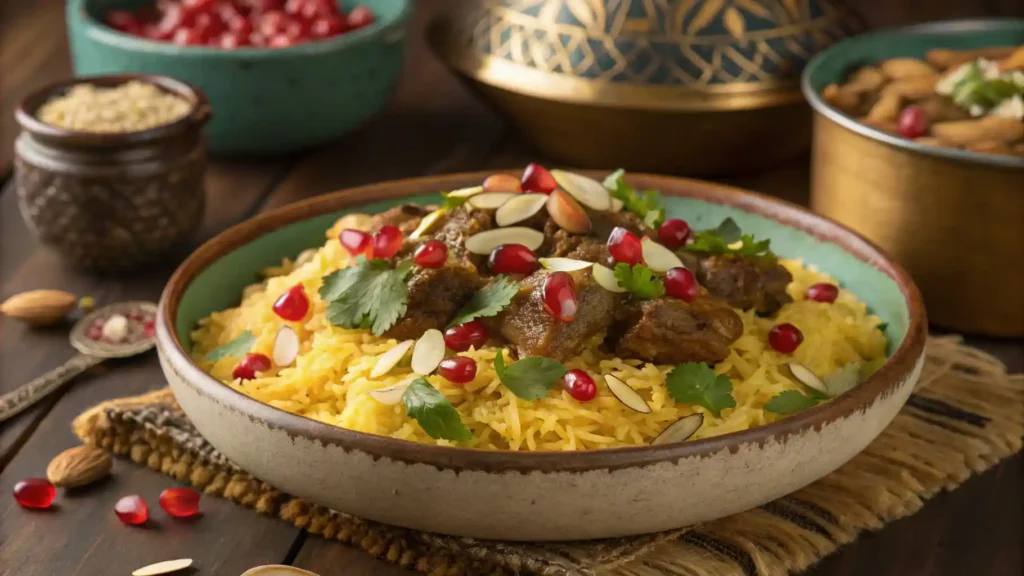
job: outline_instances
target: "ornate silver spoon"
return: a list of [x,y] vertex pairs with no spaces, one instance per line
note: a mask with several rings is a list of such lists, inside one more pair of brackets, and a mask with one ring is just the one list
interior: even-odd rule
[[156,305],[150,302],[131,301],[109,305],[89,313],[76,323],[69,335],[70,344],[79,352],[62,365],[36,378],[15,390],[0,397],[0,424],[33,405],[81,373],[109,358],[122,358],[136,355],[150,350],[155,344],[153,325],[156,315]]

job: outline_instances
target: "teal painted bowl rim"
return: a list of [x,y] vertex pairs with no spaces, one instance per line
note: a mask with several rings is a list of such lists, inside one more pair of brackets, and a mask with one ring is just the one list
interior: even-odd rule
[[[929,146],[895,136],[863,124],[827,104],[821,97],[821,91],[828,83],[817,77],[823,68],[835,61],[842,61],[846,58],[844,53],[851,48],[899,37],[960,34],[976,34],[994,31],[1019,31],[1024,33],[1024,19],[1012,18],[994,19],[963,19],[921,24],[872,32],[843,40],[814,56],[804,70],[801,79],[801,89],[806,99],[816,112],[843,127],[865,137],[905,150],[939,158],[1010,168],[1024,168],[1024,158],[977,152],[945,147]],[[846,65],[863,64],[867,62],[850,61]],[[893,54],[890,56],[900,56],[904,54]],[[839,79],[826,79],[831,82]],[[935,44],[935,48],[943,47]]]
[[370,25],[330,39],[308,42],[284,48],[242,48],[231,50],[205,46],[185,46],[141,38],[120,32],[97,21],[85,9],[94,0],[69,0],[67,10],[68,16],[76,18],[83,24],[83,34],[95,41],[129,52],[158,54],[172,56],[204,57],[223,59],[261,59],[286,58],[321,55],[337,52],[382,36],[386,42],[403,40],[411,15],[411,0],[386,0],[401,5],[395,14],[386,20],[376,21]]
[[[407,463],[422,463],[444,469],[533,472],[608,470],[645,466],[692,457],[707,457],[748,444],[785,443],[788,437],[815,432],[829,423],[864,410],[887,395],[913,373],[924,352],[928,324],[921,294],[907,272],[889,259],[879,247],[849,229],[829,219],[782,200],[710,182],[636,173],[628,177],[634,184],[659,189],[665,195],[692,199],[761,218],[840,248],[842,252],[872,268],[892,282],[899,293],[901,310],[906,309],[905,333],[882,367],[856,388],[829,401],[769,425],[680,444],[615,448],[575,452],[529,452],[495,451],[424,444],[340,428],[266,405],[216,380],[192,362],[178,334],[193,328],[179,317],[179,304],[194,281],[205,271],[243,247],[275,231],[281,231],[301,222],[327,218],[371,204],[473,185],[498,170],[392,181],[334,192],[281,207],[230,228],[194,251],[175,271],[161,295],[158,310],[156,335],[165,370],[172,370],[198,394],[215,403],[288,434]],[[596,178],[607,172],[580,171]]]

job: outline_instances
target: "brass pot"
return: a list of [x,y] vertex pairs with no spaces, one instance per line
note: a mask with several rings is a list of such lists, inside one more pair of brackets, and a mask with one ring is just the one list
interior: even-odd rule
[[858,20],[836,0],[811,0],[799,3],[758,0],[693,2],[678,0],[657,3],[490,0],[467,7],[465,2],[432,23],[428,37],[436,53],[512,121],[541,153],[581,167],[627,166],[632,170],[713,175],[762,169],[803,154],[809,145],[810,112],[800,94],[797,76],[813,53],[861,28]]
[[828,106],[820,97],[822,87],[838,80],[853,66],[897,56],[921,57],[926,50],[938,46],[955,46],[965,49],[1024,42],[1024,20],[989,20],[925,25],[866,35],[841,43],[815,58],[804,73],[803,92],[815,110],[812,163],[811,209],[847,225],[877,243],[910,272],[923,293],[930,321],[937,325],[961,331],[1007,337],[1024,337],[1024,158],[977,153],[956,149],[925,146],[870,128]]

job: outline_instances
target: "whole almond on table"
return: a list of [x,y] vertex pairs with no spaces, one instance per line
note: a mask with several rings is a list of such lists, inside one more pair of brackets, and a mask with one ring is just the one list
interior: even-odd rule
[[55,324],[64,319],[77,306],[77,297],[73,294],[64,291],[43,289],[24,292],[12,296],[0,304],[0,313],[34,326],[45,326]]
[[112,458],[108,453],[98,448],[87,445],[81,445],[67,450],[57,455],[50,463],[47,468],[47,477],[54,485],[62,487],[77,487],[87,485],[103,478],[109,474],[112,466]]

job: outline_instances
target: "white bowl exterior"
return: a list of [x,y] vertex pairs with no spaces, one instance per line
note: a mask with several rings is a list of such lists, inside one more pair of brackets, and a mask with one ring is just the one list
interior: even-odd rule
[[785,438],[745,444],[734,451],[726,449],[712,455],[609,470],[536,472],[454,470],[397,461],[389,458],[289,434],[212,399],[184,380],[160,351],[161,364],[177,400],[195,426],[221,453],[256,477],[288,493],[354,516],[412,529],[468,537],[517,541],[562,541],[614,537],[663,531],[719,518],[761,505],[805,486],[835,470],[859,453],[890,423],[914,389],[924,363],[921,355],[912,370],[863,410]]

